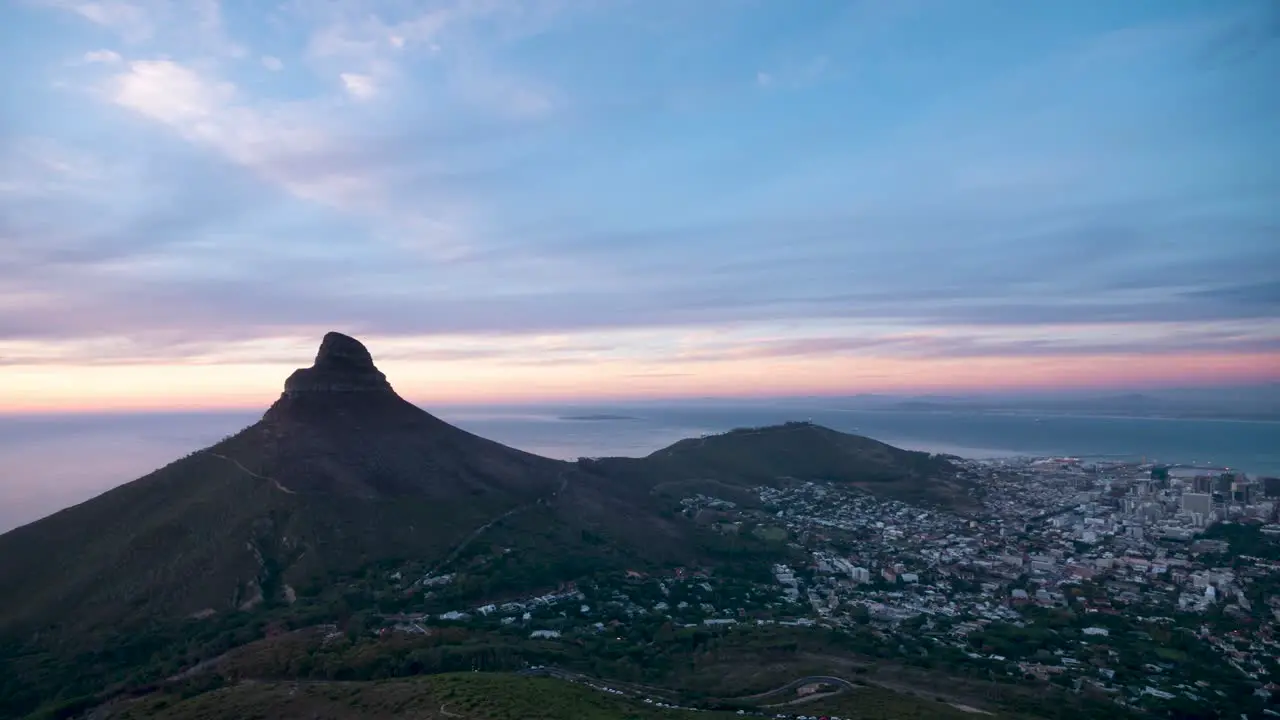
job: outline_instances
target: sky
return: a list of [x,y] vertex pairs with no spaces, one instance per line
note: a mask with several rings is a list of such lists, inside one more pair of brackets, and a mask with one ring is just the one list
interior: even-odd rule
[[9,0],[0,14],[0,413],[259,407],[273,399],[290,369],[308,364],[327,329],[361,337],[402,395],[421,402],[468,403],[617,398],[1196,386],[1280,381],[1280,6],[1271,0],[1088,0],[1030,3],[1013,0],[698,0]]

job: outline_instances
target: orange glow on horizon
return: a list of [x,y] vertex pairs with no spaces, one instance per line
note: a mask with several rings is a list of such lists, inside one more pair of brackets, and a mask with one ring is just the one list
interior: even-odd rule
[[[1280,380],[1280,353],[1200,353],[1177,355],[1130,355],[928,358],[823,356],[792,359],[642,362],[622,360],[587,361],[544,366],[493,361],[429,361],[393,360],[378,363],[401,396],[425,406],[546,402],[596,402],[671,398],[830,395],[872,392],[907,394],[938,392],[1074,389],[1116,390],[1185,385],[1223,385]],[[112,365],[0,366],[0,414],[33,413],[263,409],[278,397],[284,378],[296,367],[273,364]]]

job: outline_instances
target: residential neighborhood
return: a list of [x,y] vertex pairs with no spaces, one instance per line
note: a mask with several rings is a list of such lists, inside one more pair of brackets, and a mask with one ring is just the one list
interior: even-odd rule
[[[661,575],[639,572],[500,603],[389,617],[382,632],[427,633],[434,626],[457,624],[517,629],[530,639],[554,641],[584,634],[608,634],[635,622],[667,621],[674,627],[733,632],[740,628],[769,626],[862,632],[907,654],[984,667],[995,673],[1047,681],[1069,690],[1104,694],[1123,706],[1180,701],[1210,705],[1244,690],[1267,702],[1275,691],[1280,647],[1273,632],[1280,617],[1280,558],[1275,552],[1277,499],[1266,494],[1262,483],[1229,473],[1065,458],[960,461],[982,511],[968,516],[877,497],[858,489],[815,480],[754,488],[751,504],[696,493],[680,502],[681,511],[720,533],[773,539],[790,555],[757,578],[683,567]],[[419,578],[413,587],[429,596],[450,583],[452,575]],[[1254,555],[1237,551],[1251,542],[1259,545]]]

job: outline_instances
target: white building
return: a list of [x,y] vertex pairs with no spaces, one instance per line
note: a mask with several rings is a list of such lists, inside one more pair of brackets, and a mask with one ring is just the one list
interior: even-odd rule
[[1208,494],[1186,493],[1182,495],[1182,512],[1199,514],[1203,516],[1209,515],[1212,509],[1212,496]]

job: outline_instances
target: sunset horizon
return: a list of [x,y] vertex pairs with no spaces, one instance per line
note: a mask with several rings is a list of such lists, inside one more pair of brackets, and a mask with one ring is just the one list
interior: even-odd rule
[[[784,2],[737,10],[716,1],[696,7],[560,2],[281,5],[119,3],[120,15],[80,0],[44,0],[5,7],[0,16],[23,39],[2,51],[25,106],[0,132],[0,412],[258,406],[278,393],[282,376],[311,357],[321,333],[334,328],[365,340],[403,394],[421,402],[489,403],[671,397],[1232,385],[1280,380],[1280,332],[1274,118],[1280,109],[1267,58],[1270,3],[1132,2],[1075,14],[1067,4],[1008,14],[993,4],[815,2],[800,13]],[[918,57],[899,48],[937,47]]]
[[[1187,388],[1225,388],[1280,382],[1280,353],[1046,354],[1007,356],[977,354],[959,357],[853,355],[810,348],[791,340],[778,346],[777,357],[753,358],[770,344],[757,339],[739,347],[705,344],[668,357],[625,355],[603,360],[576,356],[562,338],[558,359],[524,362],[508,357],[538,344],[509,339],[490,339],[483,347],[447,348],[431,340],[373,337],[366,343],[398,392],[414,402],[430,405],[578,404],[703,399],[756,399],[845,396],[863,394],[919,395],[943,393],[979,395],[1130,391]],[[304,365],[313,352],[299,340],[228,348],[175,361],[158,358],[148,363],[127,355],[86,365],[72,357],[55,364],[17,364],[0,367],[0,385],[10,388],[0,415],[30,414],[250,410],[271,403],[290,371]],[[422,359],[452,354],[471,357],[452,359]],[[280,358],[296,347],[296,361]]]

